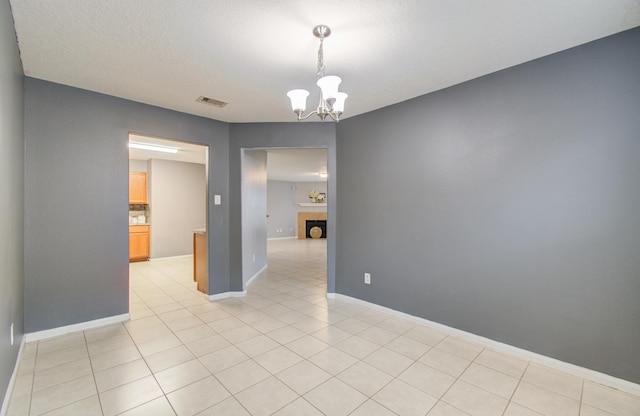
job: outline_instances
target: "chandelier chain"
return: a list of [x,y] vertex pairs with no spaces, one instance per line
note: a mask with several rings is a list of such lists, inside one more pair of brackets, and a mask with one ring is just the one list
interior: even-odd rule
[[318,51],[317,72],[317,78],[319,79],[325,76],[325,68],[323,58],[323,42],[324,38],[320,36],[320,45]]

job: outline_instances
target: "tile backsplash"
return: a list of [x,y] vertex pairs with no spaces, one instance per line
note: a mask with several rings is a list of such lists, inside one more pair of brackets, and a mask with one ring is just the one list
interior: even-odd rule
[[[129,204],[129,224],[135,224],[142,223],[146,224],[150,223],[150,212],[148,204]],[[144,218],[140,218],[140,216],[144,216]]]

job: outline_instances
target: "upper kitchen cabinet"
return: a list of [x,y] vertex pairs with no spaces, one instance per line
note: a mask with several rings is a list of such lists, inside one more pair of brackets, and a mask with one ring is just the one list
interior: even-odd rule
[[146,172],[129,172],[129,204],[148,204],[147,193],[147,176]]

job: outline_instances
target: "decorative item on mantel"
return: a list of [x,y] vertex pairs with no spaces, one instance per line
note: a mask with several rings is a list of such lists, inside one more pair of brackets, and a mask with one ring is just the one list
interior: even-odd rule
[[311,190],[313,191],[309,192],[309,197],[312,203],[317,203],[318,201],[317,199],[320,194],[321,193],[315,190]]

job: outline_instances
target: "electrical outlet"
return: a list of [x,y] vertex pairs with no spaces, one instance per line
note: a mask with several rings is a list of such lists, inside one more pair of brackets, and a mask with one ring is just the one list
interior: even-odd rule
[[371,284],[371,274],[369,273],[364,273],[364,283],[367,284]]
[[10,345],[13,346],[14,344],[14,323],[11,323],[10,330]]

